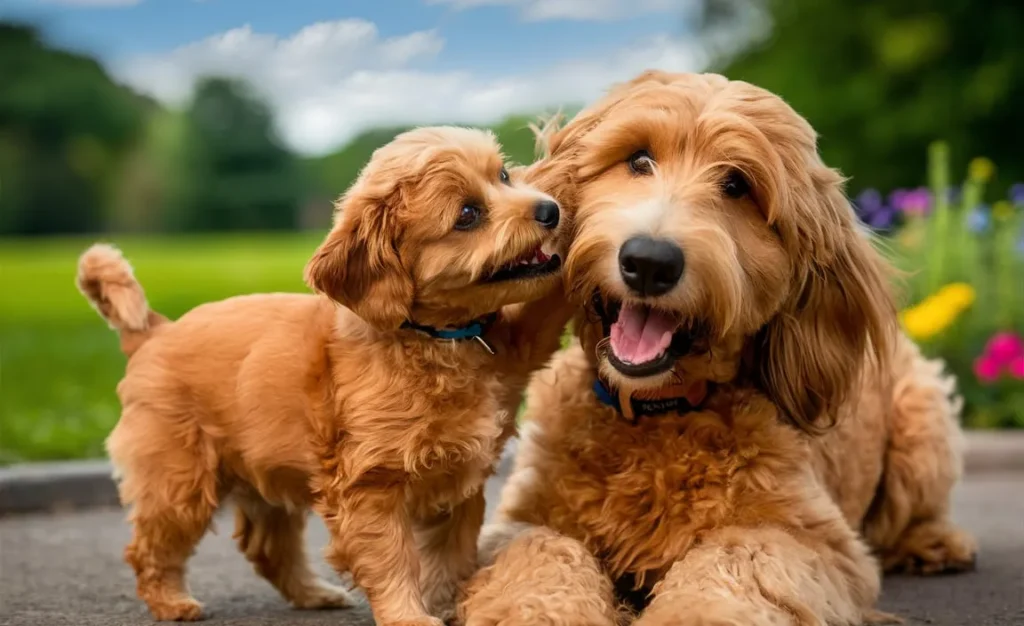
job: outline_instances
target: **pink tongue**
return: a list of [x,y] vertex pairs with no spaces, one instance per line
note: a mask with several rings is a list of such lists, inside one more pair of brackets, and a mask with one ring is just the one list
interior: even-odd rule
[[641,364],[654,360],[667,350],[677,325],[671,317],[659,311],[636,305],[624,304],[617,320],[611,328],[610,342],[612,350],[618,359],[628,364]]

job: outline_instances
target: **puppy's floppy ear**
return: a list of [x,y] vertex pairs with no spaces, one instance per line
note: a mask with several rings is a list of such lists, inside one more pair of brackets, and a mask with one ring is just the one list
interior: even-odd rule
[[395,329],[408,319],[413,299],[414,289],[411,276],[403,266],[397,248],[398,227],[394,213],[394,203],[401,202],[397,191],[382,200],[379,196],[362,193],[351,193],[342,198],[334,226],[306,266],[304,279],[310,287],[352,310],[369,323],[381,329]]
[[799,249],[791,250],[799,267],[793,291],[783,308],[762,332],[757,359],[762,387],[788,419],[807,432],[820,433],[835,423],[838,410],[853,390],[866,363],[872,363],[884,372],[889,364],[897,330],[897,314],[887,279],[888,265],[857,226],[850,206],[841,189],[841,177],[819,163],[810,176],[808,188],[791,188],[788,193],[791,206],[785,219],[812,226],[797,238]]

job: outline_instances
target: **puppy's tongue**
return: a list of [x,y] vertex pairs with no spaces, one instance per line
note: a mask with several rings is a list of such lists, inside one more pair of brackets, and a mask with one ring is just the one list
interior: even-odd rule
[[617,320],[611,327],[610,344],[613,352],[620,361],[632,364],[641,364],[654,360],[666,351],[671,343],[673,334],[678,323],[668,315],[645,306],[624,303]]

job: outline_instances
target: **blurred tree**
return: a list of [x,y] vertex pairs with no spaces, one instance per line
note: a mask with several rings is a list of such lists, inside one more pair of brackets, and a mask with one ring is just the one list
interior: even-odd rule
[[[317,194],[324,197],[337,198],[349,187],[374,151],[411,127],[395,127],[369,130],[360,134],[339,150],[324,156],[307,159],[306,166]],[[534,161],[535,137],[529,127],[531,122],[536,122],[540,116],[513,115],[489,128],[495,135],[508,162],[518,164],[528,164]],[[565,112],[570,118],[577,110],[573,109]]]
[[0,233],[29,234],[93,231],[103,229],[104,210],[123,158],[139,132],[147,110],[154,107],[153,103],[113,82],[95,60],[50,48],[32,27],[0,22],[0,207]]
[[180,159],[176,183],[171,190],[172,209],[166,213],[171,228],[185,230],[261,229],[291,229],[297,226],[303,183],[300,171],[292,154],[280,144],[273,128],[272,116],[267,106],[241,81],[219,78],[208,78],[199,82],[186,117],[185,138],[178,151]]
[[341,195],[355,180],[362,167],[366,164],[375,150],[392,140],[397,135],[409,129],[409,127],[394,127],[369,130],[359,134],[338,150],[323,156],[306,159],[306,166],[317,194],[334,199]]
[[[853,4],[847,0],[705,0],[705,32],[731,24],[760,40],[738,54],[723,55],[719,70],[731,78],[746,80],[780,94],[819,131],[825,160],[853,178],[853,188],[910,186],[925,182],[926,146],[935,139],[947,139],[956,158],[954,169],[958,171],[974,156],[987,156],[998,164],[1001,186],[1024,178],[1024,154],[1011,136],[1024,122],[1024,47],[1019,42],[1024,25],[1024,3],[1019,0],[862,0]],[[751,25],[750,15],[770,15],[770,36],[761,38],[765,23]]]

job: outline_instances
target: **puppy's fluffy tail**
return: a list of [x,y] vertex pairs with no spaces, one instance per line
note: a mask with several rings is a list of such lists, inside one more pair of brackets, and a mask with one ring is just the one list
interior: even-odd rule
[[155,328],[168,322],[167,318],[149,309],[142,286],[135,278],[131,266],[116,247],[105,244],[94,244],[80,256],[76,285],[89,302],[114,330],[120,333],[122,351],[130,357],[150,336]]

